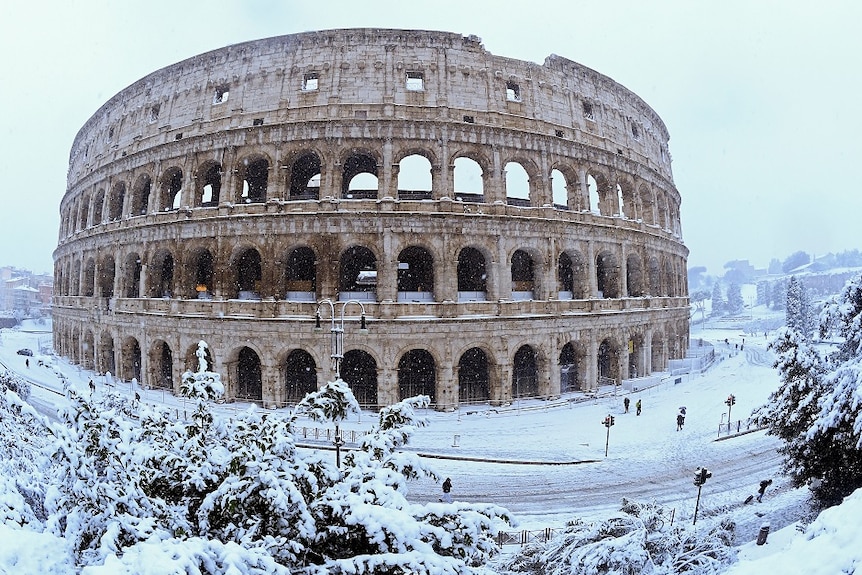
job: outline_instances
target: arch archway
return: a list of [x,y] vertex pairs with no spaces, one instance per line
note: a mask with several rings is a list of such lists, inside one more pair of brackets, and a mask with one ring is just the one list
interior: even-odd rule
[[620,274],[619,265],[615,256],[607,251],[599,253],[596,257],[596,271],[597,287],[600,298],[616,298],[620,297]]
[[348,385],[362,408],[376,410],[378,406],[377,379],[377,367],[376,362],[372,356],[363,350],[350,350],[345,353],[340,368],[341,377]]
[[431,255],[425,248],[417,246],[410,246],[401,251],[398,258],[397,283],[398,301],[433,301],[434,287],[434,279],[433,260]]
[[483,403],[489,401],[490,396],[489,362],[486,352],[480,348],[476,347],[468,350],[461,356],[458,366],[459,402],[465,404]]
[[236,291],[236,297],[239,299],[252,300],[259,300],[260,296],[259,287],[262,276],[261,257],[258,251],[253,248],[248,248],[241,252],[235,260],[233,267],[234,277],[234,287]]
[[298,157],[290,166],[288,178],[288,200],[314,200],[319,199],[321,180],[321,161],[319,156],[313,152],[305,152]]
[[317,392],[317,366],[312,356],[307,351],[296,349],[289,353],[283,366],[283,371],[285,394],[285,401],[289,403],[298,403],[309,393]]
[[339,300],[353,299],[371,301],[376,300],[377,270],[377,262],[374,253],[369,249],[363,246],[353,246],[344,251],[340,259],[339,284]]
[[534,298],[534,290],[535,286],[534,277],[534,265],[532,257],[525,251],[519,249],[513,253],[511,261],[512,298],[515,300],[529,300]]
[[285,278],[285,299],[293,301],[314,301],[317,287],[316,282],[316,257],[314,251],[308,247],[299,247],[290,251],[286,259]]
[[629,254],[626,259],[626,281],[627,295],[630,297],[641,297],[645,294],[644,283],[644,276],[641,258],[636,254]]
[[152,376],[152,383],[154,387],[165,389],[173,390],[173,353],[169,345],[165,341],[161,340],[155,343],[150,354],[150,365]]
[[559,359],[560,377],[560,393],[563,394],[584,389],[585,385],[586,369],[585,371],[586,352],[583,346],[568,342],[563,347],[560,353]]
[[248,347],[242,347],[239,351],[237,358],[236,369],[236,380],[237,398],[257,402],[262,401],[262,372],[260,360],[258,354],[252,349]]
[[427,395],[430,399],[432,405],[436,402],[436,365],[433,357],[428,351],[421,349],[414,349],[405,353],[399,362],[398,370],[399,396],[400,400],[419,395]]
[[597,365],[598,369],[599,385],[615,385],[620,382],[619,363],[619,347],[613,340],[605,338],[600,344],[598,350]]
[[467,247],[458,252],[457,277],[459,301],[485,301],[487,288],[487,273],[485,257],[477,248]]
[[537,397],[539,393],[538,364],[537,355],[534,349],[529,345],[524,345],[519,348],[515,354],[513,362],[512,383],[512,398],[518,398]]

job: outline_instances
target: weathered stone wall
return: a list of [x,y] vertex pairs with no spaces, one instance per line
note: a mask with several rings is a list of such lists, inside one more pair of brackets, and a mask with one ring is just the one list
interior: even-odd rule
[[[516,382],[526,377],[534,396],[552,397],[567,389],[596,387],[601,376],[617,380],[662,370],[668,359],[684,355],[688,340],[687,251],[681,240],[680,196],[672,182],[667,131],[657,114],[636,95],[599,73],[552,54],[542,65],[491,55],[476,38],[436,32],[362,29],[297,34],[226,47],[159,70],[114,96],[81,129],[71,151],[68,189],[61,203],[60,239],[55,254],[55,347],[85,366],[158,387],[192,366],[198,340],[208,340],[231,397],[243,396],[248,377],[260,377],[252,398],[271,405],[296,400],[286,389],[297,349],[313,360],[318,385],[330,377],[328,334],[313,331],[317,299],[362,298],[370,333],[357,335],[351,323],[358,308],[349,305],[345,350],[362,350],[375,362],[377,405],[394,401],[413,385],[403,359],[419,349],[433,360],[433,374],[421,382],[442,409],[470,399],[459,391],[459,364],[468,350],[480,348],[486,356],[483,399],[500,403],[522,394]],[[398,185],[402,159],[423,156],[430,166],[430,190],[404,190]],[[463,193],[455,187],[457,159],[469,158],[481,169],[481,193]],[[464,250],[482,254],[482,293],[461,291],[469,273],[458,271]],[[529,176],[528,197],[514,197],[507,188],[506,165],[518,163]],[[412,249],[429,285],[414,293],[400,274]],[[351,266],[376,271],[374,290],[346,293]],[[355,174],[372,174],[378,188],[356,191],[348,185]],[[554,197],[552,175],[565,181],[565,199]],[[290,259],[296,253],[310,253],[314,262],[303,268]],[[247,370],[250,349],[258,359],[259,373]],[[578,374],[567,384],[561,366],[570,366]],[[372,259],[351,261],[359,247]],[[306,185],[317,173],[320,187]]]

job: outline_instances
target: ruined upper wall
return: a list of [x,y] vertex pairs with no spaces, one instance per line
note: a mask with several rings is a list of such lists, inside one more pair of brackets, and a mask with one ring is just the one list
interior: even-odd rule
[[[399,119],[463,122],[468,118],[505,127],[561,135],[638,159],[672,182],[667,129],[657,114],[638,96],[606,76],[565,58],[551,54],[542,65],[494,55],[484,49],[479,38],[444,32],[373,29],[348,29],[303,33],[247,42],[204,53],[154,72],[121,91],[102,106],[79,131],[70,153],[69,184],[96,168],[122,157],[176,140],[246,126],[367,117],[374,120]],[[315,79],[317,89],[308,89],[309,80]],[[421,89],[416,89],[417,75],[421,77]]]

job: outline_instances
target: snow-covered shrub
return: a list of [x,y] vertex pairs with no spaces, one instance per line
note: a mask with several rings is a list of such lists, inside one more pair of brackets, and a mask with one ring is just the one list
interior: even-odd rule
[[31,391],[31,384],[17,375],[2,368],[0,368],[0,392],[4,392],[8,389],[16,393],[22,400],[27,401]]
[[624,499],[620,513],[604,521],[588,522],[578,519],[569,522],[563,532],[546,543],[532,543],[526,546],[503,566],[510,573],[524,573],[532,575],[597,575],[610,574],[627,575],[716,574],[721,572],[734,557],[732,547],[734,528],[733,523],[722,523],[712,529],[696,531],[688,526],[668,526],[664,509],[656,504],[644,504]]
[[229,419],[213,416],[207,402],[216,381],[202,366],[195,377],[184,377],[184,386],[199,404],[190,422],[173,421],[169,412],[142,407],[135,422],[118,409],[106,409],[92,398],[71,394],[72,407],[63,414],[64,425],[56,428],[59,441],[51,453],[58,470],[48,502],[51,514],[49,528],[71,541],[81,565],[123,565],[110,572],[135,572],[134,562],[151,553],[165,557],[188,541],[189,547],[175,554],[203,573],[225,573],[226,553],[237,573],[373,574],[378,573],[472,573],[497,551],[492,536],[507,512],[494,506],[466,504],[411,505],[405,498],[406,481],[422,473],[432,474],[415,455],[400,451],[421,421],[413,408],[427,405],[428,398],[408,400],[381,410],[378,428],[364,439],[360,449],[346,454],[341,470],[314,454],[300,453],[294,444],[293,427],[298,416],[338,422],[359,406],[344,381],[333,382],[306,397],[291,414],[264,414],[253,408]]

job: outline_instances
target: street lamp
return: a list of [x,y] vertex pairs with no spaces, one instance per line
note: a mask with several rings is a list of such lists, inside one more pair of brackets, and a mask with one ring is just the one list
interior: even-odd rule
[[[343,358],[344,340],[345,310],[350,303],[357,304],[361,310],[359,334],[368,334],[365,311],[363,304],[356,300],[349,300],[341,302],[334,302],[328,298],[318,302],[315,317],[315,331],[322,331],[322,326],[320,310],[321,306],[328,305],[330,310],[330,335],[331,351],[330,355],[332,368],[335,373],[336,381],[341,379],[340,369]],[[340,469],[340,448],[344,442],[341,436],[338,420],[336,421],[334,443],[336,454],[336,465]],[[336,322],[336,307],[341,303],[340,320]]]

